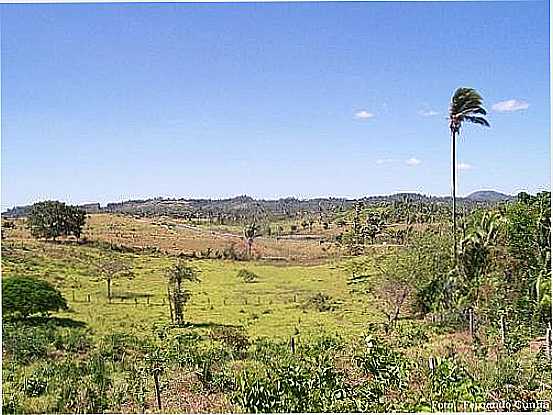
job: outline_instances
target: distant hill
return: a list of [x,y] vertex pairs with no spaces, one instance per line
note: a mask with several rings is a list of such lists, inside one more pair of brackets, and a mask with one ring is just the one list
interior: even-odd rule
[[[215,219],[223,217],[236,220],[254,217],[293,217],[308,212],[319,214],[349,210],[357,200],[367,204],[373,204],[397,202],[450,204],[451,196],[431,196],[415,193],[397,193],[389,195],[368,196],[358,199],[336,198],[331,197],[325,198],[301,199],[290,197],[273,200],[254,199],[246,195],[225,199],[181,199],[155,198],[109,203],[103,208],[97,202],[79,206],[89,213],[120,213],[144,216],[157,216],[164,215],[189,219],[210,217]],[[515,197],[490,190],[474,192],[465,198],[458,198],[460,203],[494,203],[512,200]],[[5,217],[23,217],[28,213],[30,206],[17,206],[1,214]]]
[[508,195],[506,194],[491,190],[483,190],[481,191],[477,191],[472,193],[465,198],[470,201],[479,202],[500,202],[507,201],[515,199],[515,196]]

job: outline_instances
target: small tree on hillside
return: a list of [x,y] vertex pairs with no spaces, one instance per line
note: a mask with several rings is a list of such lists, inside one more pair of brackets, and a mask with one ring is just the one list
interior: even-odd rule
[[134,278],[134,274],[130,265],[123,261],[113,258],[109,258],[100,260],[95,266],[97,271],[98,277],[106,282],[107,286],[107,296],[110,302],[112,298],[112,291],[111,289],[113,280],[123,278],[132,279]]
[[27,225],[32,235],[36,238],[43,238],[55,240],[57,237],[74,235],[79,240],[86,221],[86,213],[77,207],[67,205],[58,201],[46,201],[35,203],[31,208],[27,220]]
[[19,313],[22,317],[27,317],[34,314],[46,314],[61,310],[67,310],[67,304],[60,291],[46,281],[25,277],[7,277],[2,280],[2,306],[4,314],[15,314]]
[[181,285],[185,282],[200,282],[199,276],[199,270],[180,261],[178,261],[175,266],[168,270],[167,275],[168,278],[167,291],[169,301],[171,320],[174,324],[181,325],[184,323],[184,307],[190,298],[192,293]]

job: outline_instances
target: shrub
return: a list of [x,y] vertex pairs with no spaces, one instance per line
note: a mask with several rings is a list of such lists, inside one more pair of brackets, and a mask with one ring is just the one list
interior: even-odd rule
[[49,346],[53,340],[54,334],[51,328],[42,326],[38,327],[28,326],[21,323],[3,323],[2,341],[3,349],[14,361],[26,362],[45,357],[48,351]]
[[231,348],[233,353],[238,355],[242,355],[247,349],[249,345],[249,340],[243,329],[241,329],[230,327],[221,327],[211,330],[210,337],[215,340],[220,341],[226,346]]
[[335,307],[332,301],[332,297],[326,294],[322,293],[318,293],[311,296],[307,299],[303,305],[303,309],[314,309],[320,312],[333,311]]
[[237,278],[241,279],[246,283],[251,283],[255,282],[259,279],[258,275],[246,269],[240,269],[237,274]]
[[11,277],[2,279],[2,301],[3,313],[10,314],[18,313],[24,317],[39,313],[42,314],[47,314],[52,311],[66,310],[68,309],[66,301],[60,292],[48,282],[31,278],[21,277]]
[[347,395],[344,374],[336,370],[328,356],[322,355],[315,358],[283,358],[271,361],[263,374],[251,369],[244,371],[238,379],[233,401],[249,412],[340,412],[344,399]]

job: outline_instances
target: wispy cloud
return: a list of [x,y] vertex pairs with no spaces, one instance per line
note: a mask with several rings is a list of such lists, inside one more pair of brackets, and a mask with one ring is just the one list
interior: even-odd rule
[[366,120],[372,118],[376,115],[366,110],[358,110],[354,115],[356,119]]
[[461,162],[457,164],[458,169],[461,170],[470,170],[474,167],[470,164]]
[[498,102],[492,106],[492,110],[499,112],[511,112],[528,109],[529,103],[523,100],[513,99]]
[[376,160],[376,164],[381,165],[389,163],[392,163],[394,160],[390,158],[386,158],[384,159],[380,159]]
[[405,161],[406,164],[410,166],[416,166],[420,164],[421,164],[421,160],[418,159],[414,157],[411,158]]
[[421,110],[417,113],[422,116],[427,117],[435,116],[439,114],[437,111],[431,110]]

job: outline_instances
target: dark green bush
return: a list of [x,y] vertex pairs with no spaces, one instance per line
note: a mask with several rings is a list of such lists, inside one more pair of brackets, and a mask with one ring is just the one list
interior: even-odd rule
[[332,300],[332,297],[326,294],[318,292],[320,293],[315,294],[311,296],[306,300],[302,306],[302,308],[307,309],[313,309],[322,312],[332,311],[335,309],[335,305]]
[[251,283],[256,282],[259,278],[259,276],[251,271],[250,271],[246,269],[240,269],[237,274],[237,278],[241,279],[246,283]]
[[68,309],[67,303],[60,292],[48,282],[32,278],[22,277],[11,277],[2,279],[2,305],[4,314],[19,314],[24,317],[39,313],[44,315],[56,311]]

